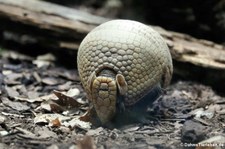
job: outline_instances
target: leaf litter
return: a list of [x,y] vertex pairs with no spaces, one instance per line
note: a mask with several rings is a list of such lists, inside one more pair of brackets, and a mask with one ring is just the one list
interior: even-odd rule
[[87,148],[93,149],[98,148],[159,148],[167,148],[171,149],[180,148],[182,143],[198,143],[223,142],[224,135],[225,119],[224,109],[225,107],[225,98],[218,95],[209,87],[195,82],[182,81],[174,82],[167,90],[166,94],[153,103],[149,108],[148,114],[154,118],[145,123],[132,123],[116,127],[109,128],[100,126],[94,126],[92,120],[95,119],[95,111],[89,107],[88,101],[79,81],[77,70],[70,70],[58,66],[54,63],[56,59],[54,55],[48,54],[35,58],[10,51],[2,55],[0,62],[1,66],[0,85],[1,89],[0,96],[1,101],[0,106],[0,130],[1,140],[0,147],[11,148],[74,148],[82,149]]

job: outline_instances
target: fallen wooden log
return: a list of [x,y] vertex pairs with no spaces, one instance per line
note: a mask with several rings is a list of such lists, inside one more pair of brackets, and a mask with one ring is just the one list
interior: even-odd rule
[[[81,41],[85,36],[89,32],[98,25],[109,20],[109,19],[96,16],[77,10],[42,1],[32,0],[0,0],[0,31],[2,34],[4,40],[13,40],[18,43],[26,45],[26,44],[41,45],[42,47],[60,49],[67,49],[76,51],[78,48]],[[210,41],[203,40],[194,38],[188,35],[169,31],[159,27],[151,26],[156,30],[164,37],[171,51],[174,62],[175,70],[174,74],[186,79],[193,79],[222,88],[225,88],[225,47]]]
[[0,0],[0,17],[1,24],[0,26],[1,30],[5,30],[4,34],[6,38],[10,38],[13,34],[17,37],[16,41],[25,44],[30,43],[34,44],[37,43],[42,45],[45,47],[63,48],[72,49],[77,49],[82,38],[93,28],[97,25],[108,20],[106,19],[94,16],[90,14],[82,12],[69,8],[49,3],[43,1],[29,0]]

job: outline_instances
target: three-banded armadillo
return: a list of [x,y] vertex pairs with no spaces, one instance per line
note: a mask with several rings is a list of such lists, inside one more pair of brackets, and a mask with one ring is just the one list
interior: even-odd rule
[[100,120],[103,124],[111,120],[117,111],[118,107],[117,105],[124,105],[125,108],[135,104],[137,102],[144,96],[150,92],[153,87],[160,84],[163,87],[167,86],[171,79],[173,69],[171,55],[167,46],[162,37],[154,30],[150,27],[138,22],[129,20],[113,20],[102,24],[91,31],[83,40],[79,48],[77,61],[78,63],[78,69],[81,81],[90,101],[93,105]]

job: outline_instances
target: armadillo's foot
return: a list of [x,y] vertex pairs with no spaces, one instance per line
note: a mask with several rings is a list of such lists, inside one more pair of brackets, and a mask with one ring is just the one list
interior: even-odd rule
[[160,86],[155,86],[148,95],[147,95],[137,103],[131,107],[127,108],[124,112],[121,113],[117,112],[113,122],[115,126],[116,127],[120,127],[127,124],[134,123],[141,123],[143,124],[150,123],[155,120],[157,119],[150,115],[149,116],[149,112],[147,112],[148,107],[150,107],[154,101],[155,101],[159,98],[160,98],[163,92],[163,91]]
[[124,96],[118,96],[117,99],[118,99],[116,105],[116,106],[118,113],[122,113],[125,112],[126,109],[124,103]]

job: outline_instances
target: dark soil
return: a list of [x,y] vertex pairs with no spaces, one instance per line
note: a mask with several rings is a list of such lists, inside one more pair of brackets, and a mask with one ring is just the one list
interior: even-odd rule
[[[225,132],[225,97],[221,97],[209,87],[194,82],[178,80],[170,85],[166,90],[165,95],[158,99],[148,108],[147,115],[148,120],[144,123],[132,123],[113,128],[96,127],[89,124],[92,128],[87,127],[81,123],[72,124],[71,119],[82,116],[88,108],[87,100],[79,80],[77,70],[73,69],[71,70],[55,65],[54,58],[49,55],[41,58],[35,58],[24,56],[14,52],[7,52],[1,56],[0,62],[1,66],[0,85],[1,89],[0,96],[0,148],[4,149],[23,149],[28,148],[47,149],[68,149],[77,148],[81,149],[92,148],[98,148],[102,149],[106,148],[115,149],[121,148],[128,149],[153,149],[157,148],[166,149],[192,148],[200,142],[209,138],[219,136],[224,138]],[[53,99],[53,90],[62,91],[67,91],[73,88],[74,96],[70,100],[68,96],[69,107],[66,102],[56,104]],[[215,139],[214,142],[219,143],[218,147],[224,148],[225,144],[223,139]],[[83,101],[82,106],[75,104],[79,100]],[[55,115],[53,119],[47,117]]]

